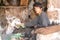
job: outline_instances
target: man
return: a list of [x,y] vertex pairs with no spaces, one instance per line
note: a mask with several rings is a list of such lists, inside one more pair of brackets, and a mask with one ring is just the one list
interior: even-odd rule
[[[42,4],[38,2],[36,2],[35,4],[34,2],[33,9],[37,17],[31,21],[29,22],[24,23],[24,25],[24,26],[28,28],[36,26],[37,27],[47,27],[50,23],[47,15],[44,11],[43,13],[42,6]],[[37,35],[33,34],[32,36],[33,36],[31,40],[37,40],[35,39],[36,37],[35,36]],[[26,32],[26,36],[27,34],[28,33],[32,31],[30,31],[28,32]],[[21,24],[22,25],[23,27],[23,24]]]
[[[37,3],[34,3],[33,8],[34,8],[35,13],[38,16],[33,20],[30,22],[25,23],[24,25],[29,28],[29,27],[36,26],[37,25],[37,27],[42,27],[37,29],[37,30],[35,30],[35,33],[38,33],[38,35],[37,35],[37,40],[51,40],[52,39],[52,40],[55,40],[58,37],[59,40],[60,40],[60,38],[59,37],[60,37],[59,33],[60,33],[60,25],[52,25],[52,26],[49,26],[50,24],[48,17],[46,13],[42,11],[42,6],[41,3],[38,2]],[[33,36],[33,38],[36,38],[36,37],[34,37],[35,35],[32,35]],[[32,40],[36,40],[36,39],[32,39]],[[44,28],[44,27],[46,27]],[[38,38],[40,38],[38,39]],[[49,26],[49,27],[48,26]],[[40,34],[40,35],[39,35]],[[51,35],[50,34],[51,34]],[[57,36],[56,35],[57,35]],[[58,36],[59,35],[59,36]]]
[[36,2],[35,4],[34,2],[33,9],[37,17],[33,20],[24,24],[26,27],[31,27],[36,25],[40,27],[45,27],[49,25],[50,23],[48,17],[46,13],[42,11],[42,4],[38,2]]

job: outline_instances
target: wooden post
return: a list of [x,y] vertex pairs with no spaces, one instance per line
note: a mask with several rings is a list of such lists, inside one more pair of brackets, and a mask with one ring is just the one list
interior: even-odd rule
[[20,5],[23,6],[28,6],[28,4],[29,0],[20,0]]

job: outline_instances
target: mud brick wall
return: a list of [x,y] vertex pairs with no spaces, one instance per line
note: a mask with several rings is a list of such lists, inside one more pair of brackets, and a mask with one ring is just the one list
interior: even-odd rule
[[5,17],[6,17],[4,12],[5,12],[4,8],[0,8],[0,27],[1,25],[3,29],[7,24],[7,21]]
[[7,16],[12,15],[10,16],[15,16],[15,17],[20,19],[22,21],[20,22],[25,22],[28,17],[28,8],[24,6],[25,7],[21,6],[23,7],[19,7],[7,6],[3,6],[5,7],[1,7],[0,12],[0,25],[4,27],[6,27],[6,25],[8,25],[6,17]]
[[28,15],[28,8],[26,7],[20,6],[22,7],[9,7],[5,9],[6,12],[7,10],[6,15],[10,15],[15,16],[20,19],[22,19],[20,20],[24,22]]
[[[51,2],[53,3],[51,4],[53,4],[55,8],[60,8],[60,0],[55,0]],[[50,0],[50,1],[51,1],[52,0]]]

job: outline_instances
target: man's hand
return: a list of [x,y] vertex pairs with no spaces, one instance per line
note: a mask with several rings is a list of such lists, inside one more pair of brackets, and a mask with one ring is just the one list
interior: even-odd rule
[[25,27],[24,23],[22,23],[19,25],[23,28],[25,28]]
[[25,28],[24,23],[20,23],[22,24],[18,24],[17,23],[16,28]]

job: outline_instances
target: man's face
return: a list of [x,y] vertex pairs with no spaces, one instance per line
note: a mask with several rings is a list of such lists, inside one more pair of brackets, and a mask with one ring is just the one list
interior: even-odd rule
[[38,15],[42,13],[42,8],[38,7],[34,7],[34,9],[36,13],[37,15],[38,13]]

